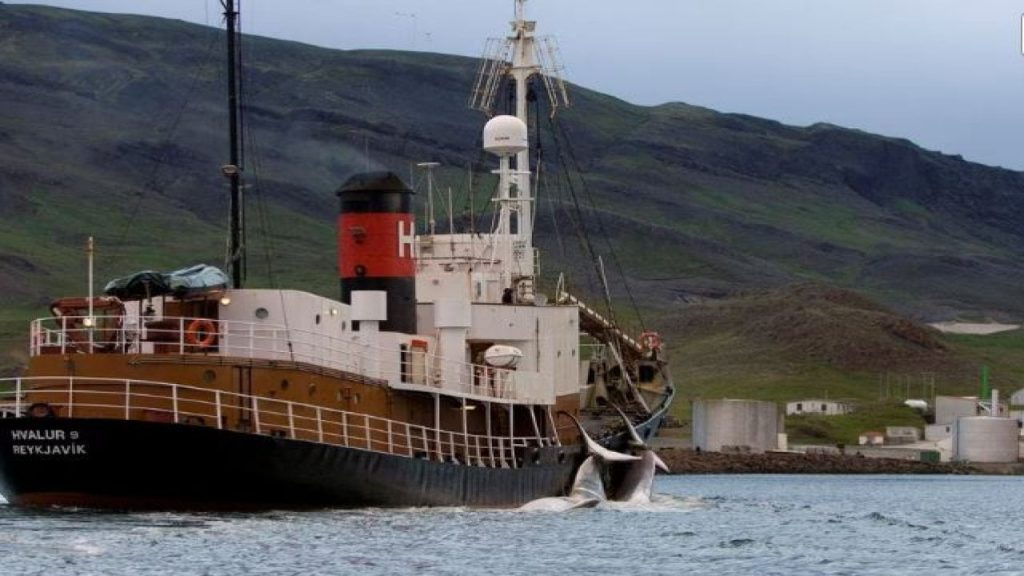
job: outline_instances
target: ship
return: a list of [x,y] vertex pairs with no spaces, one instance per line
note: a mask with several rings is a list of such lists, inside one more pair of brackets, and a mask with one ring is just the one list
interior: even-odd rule
[[[28,364],[23,375],[0,383],[0,493],[14,506],[168,510],[442,506],[515,507],[540,498],[566,495],[586,454],[586,434],[608,449],[626,449],[630,434],[648,439],[658,432],[674,395],[664,344],[654,331],[634,335],[559,282],[550,298],[540,290],[538,249],[534,246],[527,97],[529,82],[539,82],[555,101],[567,103],[563,82],[542,61],[552,51],[535,36],[536,22],[525,19],[525,0],[516,0],[512,30],[482,62],[470,103],[490,116],[482,126],[484,148],[496,162],[495,223],[490,232],[439,233],[431,221],[417,229],[413,191],[394,172],[357,173],[339,187],[337,220],[339,295],[336,299],[297,289],[246,288],[241,283],[242,212],[236,73],[228,73],[230,156],[222,171],[232,190],[227,271],[200,265],[169,273],[145,271],[110,281],[100,295],[94,295],[90,243],[89,294],[55,299],[48,315],[30,323]],[[227,28],[229,72],[237,63],[238,14],[234,0],[222,0]],[[514,85],[514,114],[492,114],[493,99],[503,82]]]

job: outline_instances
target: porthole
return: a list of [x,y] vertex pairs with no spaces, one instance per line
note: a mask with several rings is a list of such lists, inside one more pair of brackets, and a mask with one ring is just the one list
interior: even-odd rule
[[206,370],[202,375],[202,379],[205,384],[210,384],[216,380],[216,373],[212,370]]
[[269,316],[269,312],[266,308],[260,307],[255,310],[255,317],[261,320],[267,319]]
[[316,390],[317,387],[315,383],[310,383],[308,386],[308,394],[311,396],[315,394]]

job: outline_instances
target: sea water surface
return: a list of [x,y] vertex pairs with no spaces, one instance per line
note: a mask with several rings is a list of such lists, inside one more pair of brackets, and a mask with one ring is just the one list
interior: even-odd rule
[[1010,477],[714,475],[657,477],[655,502],[635,507],[610,504],[594,509],[556,513],[455,509],[281,511],[243,514],[104,513],[76,510],[27,511],[0,504],[0,574],[90,575],[395,574],[716,574],[1024,574],[1021,503],[1024,499],[1024,479]]

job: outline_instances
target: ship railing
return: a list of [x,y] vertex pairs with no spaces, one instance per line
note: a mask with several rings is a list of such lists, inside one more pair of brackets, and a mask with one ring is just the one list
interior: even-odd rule
[[540,398],[530,398],[526,390],[518,386],[516,370],[441,359],[433,354],[414,355],[408,350],[382,347],[350,337],[340,337],[276,324],[188,317],[167,317],[153,318],[98,316],[91,319],[92,326],[85,326],[87,317],[38,318],[31,325],[31,355],[80,353],[165,354],[213,354],[254,359],[301,362],[396,383],[427,386],[441,391],[508,401],[545,401]]
[[447,430],[359,413],[275,398],[158,381],[66,376],[62,377],[28,377],[0,379],[0,417],[71,418],[95,418],[145,421],[203,426],[372,451],[413,458],[419,458],[474,466],[512,468],[520,466],[526,448],[557,445],[557,438],[470,433],[466,430]]

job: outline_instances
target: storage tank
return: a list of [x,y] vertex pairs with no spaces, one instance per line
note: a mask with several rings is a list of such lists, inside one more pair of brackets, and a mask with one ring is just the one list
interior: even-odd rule
[[741,450],[756,453],[777,449],[779,436],[784,430],[783,420],[775,403],[762,401],[721,399],[723,400],[696,400],[693,404],[693,447],[704,451],[719,452],[726,450]]
[[372,172],[354,175],[336,191],[341,203],[338,222],[340,291],[342,303],[352,304],[352,291],[386,291],[386,320],[380,324],[380,330],[412,333],[416,332],[414,239],[415,234],[411,200],[413,192],[392,172]]
[[953,460],[979,463],[1005,463],[1016,462],[1019,456],[1018,437],[1018,421],[1013,419],[985,416],[976,416],[972,417],[962,417],[957,420],[953,428]]

